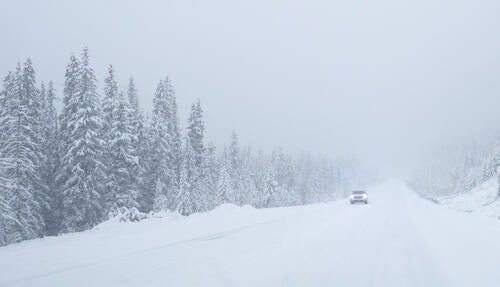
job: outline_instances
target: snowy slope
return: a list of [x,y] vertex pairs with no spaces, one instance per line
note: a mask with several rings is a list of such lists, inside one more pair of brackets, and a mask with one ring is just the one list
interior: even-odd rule
[[455,196],[443,198],[438,201],[443,204],[451,208],[462,211],[475,212],[500,219],[500,200],[497,199],[498,182],[496,178],[492,178],[476,188],[475,188],[469,192]]
[[248,207],[240,208],[228,205],[207,213],[184,217],[154,218],[138,223],[107,223],[92,231],[53,238],[38,239],[0,248],[0,286],[267,286],[497,286],[500,281],[500,221],[470,213],[459,212],[439,206],[421,198],[411,191],[404,182],[391,180],[369,190],[371,204],[350,206],[346,200],[309,206],[258,210]]

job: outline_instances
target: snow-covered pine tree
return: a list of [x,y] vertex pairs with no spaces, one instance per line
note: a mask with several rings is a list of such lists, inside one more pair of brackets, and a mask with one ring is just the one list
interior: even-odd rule
[[276,189],[274,194],[275,206],[287,206],[291,205],[298,204],[298,197],[297,197],[294,189],[295,185],[295,173],[292,160],[290,156],[285,154],[280,147],[275,151],[274,162],[274,177],[277,184]]
[[138,97],[138,91],[135,85],[135,82],[133,78],[134,77],[130,77],[128,85],[127,94],[128,100],[130,105],[132,109],[138,113],[140,112],[140,109]]
[[138,141],[133,144],[137,145],[138,150],[142,145],[144,148],[144,142],[140,142],[146,137],[145,128],[144,118],[142,110],[140,108],[138,98],[138,92],[135,85],[133,78],[130,78],[128,87],[127,91],[128,103],[131,110],[133,126],[134,126],[134,133]]
[[68,232],[86,230],[101,222],[103,218],[103,204],[102,200],[104,179],[103,175],[104,167],[102,162],[105,149],[105,144],[102,133],[102,122],[94,72],[90,65],[88,49],[84,48],[80,63],[72,57],[66,73],[64,104],[63,112],[61,116],[61,124],[63,139],[61,166],[57,181],[61,181],[63,211],[62,215],[62,230]]
[[181,179],[181,173],[183,161],[182,141],[181,134],[179,126],[179,119],[177,113],[177,101],[174,88],[172,87],[172,83],[168,77],[165,80],[165,86],[168,92],[168,99],[170,110],[170,118],[169,133],[172,139],[171,166],[174,177],[171,197],[170,195],[168,199],[170,201],[168,206],[170,210],[175,210],[177,206],[175,200],[180,189]]
[[106,127],[108,130],[108,134],[113,118],[114,110],[117,105],[118,101],[119,94],[118,87],[114,74],[115,74],[114,69],[111,64],[108,68],[108,74],[104,81],[104,95],[102,104],[103,106],[103,118],[104,122],[103,125],[106,134]]
[[155,199],[157,182],[160,181],[163,188],[163,193],[169,203],[174,201],[176,197],[175,174],[174,170],[172,166],[173,160],[173,143],[174,139],[172,123],[173,116],[172,97],[173,89],[168,78],[164,81],[160,81],[155,92],[153,103],[153,114],[152,125],[150,131],[150,149],[148,157],[149,159],[147,170],[146,190],[142,197],[143,210],[148,211],[152,209]]
[[[5,154],[3,148],[8,139],[6,129],[2,128],[0,131],[0,246],[8,244],[14,241],[9,238],[9,236],[12,232],[15,221],[14,214],[11,208],[9,201],[11,197],[10,194],[9,181],[7,178],[7,172],[12,162],[9,157]],[[11,82],[12,72],[9,72],[5,78],[3,87],[0,93],[0,126],[4,127],[6,123],[10,122],[10,117],[12,117],[7,106],[7,93],[6,86]]]
[[10,205],[10,201],[11,197],[10,192],[10,188],[8,184],[8,179],[4,176],[9,166],[4,158],[0,158],[0,246],[6,245],[16,241],[12,236],[14,232],[16,224],[16,221],[14,213]]
[[201,106],[199,98],[196,103],[191,106],[191,112],[190,116],[188,120],[188,141],[192,148],[194,154],[195,160],[195,165],[200,168],[204,159],[205,149],[203,141],[204,137],[204,123],[202,117],[203,112]]
[[3,110],[1,119],[2,133],[2,142],[0,142],[0,159],[4,168],[3,176],[5,181],[3,193],[9,196],[8,207],[12,212],[12,216],[15,220],[14,225],[9,233],[11,242],[34,238],[44,234],[44,223],[41,212],[41,200],[43,200],[42,183],[39,172],[41,160],[40,146],[41,142],[40,123],[41,117],[39,93],[36,87],[35,74],[31,60],[28,59],[24,64],[22,69],[19,63],[14,73],[9,73],[4,82]]
[[204,158],[204,161],[201,169],[202,173],[202,181],[201,186],[203,197],[203,203],[202,210],[211,210],[217,206],[217,196],[219,172],[219,163],[217,157],[216,148],[214,144],[210,143],[207,146]]
[[108,163],[109,169],[108,176],[109,186],[107,199],[109,200],[108,206],[113,206],[109,211],[113,211],[136,208],[138,207],[138,177],[140,174],[140,166],[138,153],[136,144],[137,138],[134,132],[133,111],[128,102],[124,93],[120,93],[117,106],[113,108],[114,111],[108,137]]
[[68,164],[72,156],[68,155],[65,159],[65,155],[67,155],[72,144],[74,119],[73,117],[79,109],[76,96],[78,89],[80,74],[80,61],[73,55],[70,56],[70,63],[66,66],[64,87],[62,100],[63,104],[62,110],[59,116],[59,126],[57,144],[57,149],[60,160],[59,166],[55,178],[55,182],[57,190],[52,199],[53,204],[55,203],[60,208],[56,208],[59,212],[55,213],[54,223],[58,232],[62,232],[62,217],[64,213],[63,202],[64,193],[66,188],[66,184],[72,174],[72,166]]
[[135,83],[132,77],[129,80],[129,85],[127,91],[127,95],[131,113],[131,120],[133,128],[133,132],[132,145],[137,153],[138,161],[138,168],[136,178],[137,200],[140,210],[144,206],[142,200],[147,193],[143,192],[146,190],[145,178],[145,174],[148,161],[149,149],[149,143],[147,135],[147,129],[143,113],[139,106],[138,93]]
[[196,173],[199,171],[195,168],[195,154],[190,144],[188,139],[186,139],[185,144],[183,165],[182,165],[180,181],[180,188],[176,202],[178,202],[176,210],[183,215],[189,215],[196,212],[196,204],[195,200],[197,199],[195,192],[198,190],[198,186],[196,186],[198,183],[196,179],[200,176]]
[[[3,148],[7,142],[8,138],[7,133],[7,129],[2,128],[0,131],[0,246],[15,242],[16,240],[13,236],[16,224],[15,216],[10,204],[10,200],[12,197],[10,193],[11,192],[10,181],[7,177],[7,172],[12,166],[13,162],[9,156],[2,153],[5,151]],[[2,90],[0,93],[0,126],[5,127],[6,123],[10,123],[13,115],[9,113],[7,97],[7,90]],[[13,75],[10,71],[4,82],[4,87],[12,83],[11,77],[13,77]]]
[[230,201],[230,196],[232,193],[231,179],[226,167],[223,165],[220,170],[217,182],[217,188],[216,201],[215,206],[231,202]]
[[50,205],[50,189],[46,181],[48,178],[50,171],[46,169],[45,165],[48,159],[46,153],[48,150],[45,144],[45,136],[46,132],[45,127],[46,122],[45,119],[45,105],[47,90],[43,81],[40,87],[39,93],[40,107],[40,120],[39,124],[40,130],[40,159],[39,163],[38,172],[40,179],[40,188],[39,195],[42,200],[43,204],[40,205],[42,218],[43,218],[45,228],[44,233],[47,233],[46,227],[46,223],[52,208]]
[[164,188],[162,183],[160,179],[158,179],[155,185],[154,203],[153,204],[152,211],[155,212],[161,212],[167,210],[167,208],[168,204],[167,199],[164,193]]
[[241,164],[241,159],[240,150],[239,139],[235,131],[233,131],[231,136],[231,140],[229,148],[229,159],[230,169],[232,170],[236,170],[240,168]]
[[255,176],[256,178],[256,171],[254,170],[255,162],[251,148],[248,147],[242,152],[240,173],[240,184],[242,192],[242,204],[249,204],[253,206],[259,206],[260,201],[261,201],[259,197],[260,195],[256,185]]
[[[72,55],[70,58],[70,62],[66,68],[63,94],[63,108],[59,119],[60,125],[60,140],[59,145],[61,149],[59,154],[63,154],[67,151],[63,150],[69,145],[69,134],[72,128],[72,127],[68,125],[72,123],[71,118],[76,112],[78,108],[76,100],[76,95],[78,87],[79,79],[80,68],[80,64],[77,58]],[[58,179],[64,181],[63,177],[62,179],[63,174],[58,174]],[[68,176],[65,173],[64,176]]]
[[297,166],[297,170],[296,185],[299,195],[301,204],[305,205],[311,201],[313,189],[311,184],[312,182],[312,178],[313,174],[314,166],[313,160],[311,155],[306,153],[301,153],[298,159]]
[[204,133],[204,123],[202,117],[202,108],[199,100],[191,106],[191,113],[188,119],[188,127],[186,143],[189,147],[185,151],[190,153],[185,154],[185,161],[184,159],[185,166],[188,170],[188,174],[187,179],[191,188],[190,193],[195,205],[195,211],[199,212],[207,209],[207,203],[208,197],[206,193],[207,189],[202,186],[206,180],[202,177],[207,175],[207,173],[203,171],[205,159],[205,149],[203,141]]
[[103,129],[102,134],[106,143],[103,163],[105,166],[105,175],[107,179],[104,185],[105,191],[104,189],[103,197],[105,212],[107,214],[111,212],[115,212],[117,209],[116,203],[117,193],[121,189],[117,182],[113,180],[113,176],[116,171],[115,171],[113,166],[115,161],[113,157],[113,150],[111,134],[112,126],[116,124],[116,114],[119,103],[118,86],[114,74],[115,74],[112,64],[108,68],[108,74],[104,81],[104,95],[102,104],[103,106],[102,112],[103,124],[102,123]]
[[27,58],[22,69],[22,90],[23,98],[26,102],[30,127],[28,130],[29,134],[28,137],[31,142],[30,147],[33,156],[32,158],[36,173],[32,179],[31,177],[31,184],[34,190],[35,205],[41,209],[37,210],[33,209],[32,213],[37,215],[43,220],[39,223],[38,236],[43,236],[46,231],[45,228],[45,222],[43,219],[42,209],[50,209],[48,202],[47,186],[44,183],[41,177],[44,159],[44,153],[42,152],[43,132],[43,102],[41,96],[40,91],[36,86],[36,77],[32,62],[30,58]]
[[58,151],[58,127],[59,129],[57,113],[54,103],[56,99],[55,89],[50,81],[46,90],[42,84],[42,101],[43,105],[42,134],[42,146],[41,150],[43,154],[43,160],[40,171],[43,184],[46,188],[46,194],[48,203],[43,210],[43,216],[45,220],[46,232],[49,235],[54,235],[58,233],[58,219],[61,207],[58,199],[57,188],[55,177],[59,167],[60,157]]
[[242,158],[239,144],[239,140],[237,135],[233,130],[231,137],[231,141],[229,147],[228,162],[229,160],[229,167],[228,171],[231,177],[231,190],[232,192],[229,199],[231,203],[234,203],[238,205],[243,205],[243,201],[244,197],[242,187],[241,173],[242,163]]
[[252,180],[253,178],[255,189],[255,193],[250,198],[250,204],[258,208],[262,207],[263,199],[265,194],[266,186],[266,176],[268,168],[266,157],[262,149],[257,152],[256,157],[251,160]]
[[[499,183],[500,183],[500,144],[496,143],[495,142],[495,147],[493,149],[486,157],[482,165],[482,172],[481,181],[485,181],[495,176],[497,177],[498,184]],[[498,187],[497,194],[497,196],[500,197],[500,184]]]
[[271,167],[267,169],[265,180],[264,195],[262,199],[262,203],[261,206],[264,207],[274,207],[276,202],[275,197],[277,183],[274,176],[274,172]]
[[153,169],[158,163],[158,159],[154,157],[155,152],[153,142],[154,134],[152,130],[152,123],[149,121],[144,121],[142,138],[138,136],[138,140],[142,140],[139,149],[142,170],[143,174],[140,178],[140,191],[138,195],[139,210],[144,213],[148,213],[153,210],[154,199],[156,197],[158,176]]

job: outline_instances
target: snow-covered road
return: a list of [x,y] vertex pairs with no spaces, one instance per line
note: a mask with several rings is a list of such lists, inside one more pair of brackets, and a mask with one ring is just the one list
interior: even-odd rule
[[449,210],[420,198],[401,181],[390,180],[368,190],[371,202],[367,205],[349,205],[347,200],[310,206],[259,210],[226,206],[205,214],[196,214],[187,218],[151,219],[135,224],[107,223],[94,230],[78,234],[70,234],[60,237],[34,240],[0,248],[0,286],[180,286],[426,286],[500,286],[500,220]]

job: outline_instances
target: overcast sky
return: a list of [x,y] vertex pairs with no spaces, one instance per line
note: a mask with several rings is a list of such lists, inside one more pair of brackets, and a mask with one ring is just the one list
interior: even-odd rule
[[121,86],[125,90],[129,75],[135,76],[143,107],[150,111],[152,95],[158,80],[168,75],[172,80],[178,96],[181,120],[185,122],[190,104],[199,97],[204,107],[208,138],[220,146],[227,141],[232,130],[236,130],[244,143],[267,149],[280,145],[287,151],[297,152],[302,150],[324,155],[351,154],[359,156],[365,163],[396,174],[445,139],[495,129],[500,123],[500,1],[423,0],[417,1],[386,0],[372,1],[321,1],[317,0],[287,1],[187,1],[21,1],[2,1],[0,8],[0,71],[2,77],[20,61],[29,56],[34,61],[39,80],[53,80],[61,92],[65,67],[71,54],[79,55],[84,46],[88,45],[101,90],[107,65],[114,64]]

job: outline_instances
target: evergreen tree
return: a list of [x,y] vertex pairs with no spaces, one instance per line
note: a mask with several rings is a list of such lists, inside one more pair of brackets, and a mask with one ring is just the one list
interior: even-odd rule
[[190,193],[195,205],[195,211],[202,211],[207,209],[208,203],[207,189],[202,187],[206,180],[203,176],[208,176],[203,169],[204,169],[205,159],[205,150],[203,142],[204,130],[204,124],[202,118],[202,111],[200,102],[198,99],[197,103],[192,105],[191,109],[191,113],[188,119],[188,129],[186,143],[187,145],[185,157],[185,166],[188,170],[187,179],[191,188]]
[[139,107],[138,94],[133,78],[131,77],[129,81],[129,85],[127,91],[128,102],[130,107],[132,131],[133,136],[131,139],[131,146],[137,154],[137,158],[138,158],[136,179],[137,201],[139,208],[143,209],[145,205],[143,201],[147,194],[147,192],[143,192],[147,189],[145,178],[145,174],[150,153],[149,152],[149,141],[147,135],[147,129],[143,113]]
[[195,166],[201,167],[204,157],[205,150],[203,141],[204,135],[204,123],[202,117],[202,110],[200,101],[199,99],[196,103],[191,106],[191,112],[190,116],[188,120],[188,142],[191,146],[194,153],[195,161]]
[[70,60],[65,72],[65,78],[62,103],[63,101],[63,107],[59,119],[59,123],[60,127],[58,131],[57,149],[60,163],[55,177],[56,193],[52,199],[53,204],[58,206],[57,210],[54,214],[54,224],[58,232],[62,231],[62,218],[64,214],[63,201],[64,193],[66,188],[66,184],[72,175],[71,165],[68,165],[70,160],[69,149],[72,145],[74,123],[74,116],[79,108],[76,100],[80,76],[80,62],[75,56],[71,55]]
[[254,182],[255,190],[254,197],[250,199],[250,204],[256,207],[262,207],[263,201],[264,196],[266,188],[266,177],[268,168],[266,156],[262,150],[259,150],[256,157],[252,160],[252,177]]
[[105,79],[103,104],[103,118],[104,122],[103,125],[104,131],[104,135],[109,136],[110,131],[113,120],[114,111],[118,104],[119,98],[118,86],[114,74],[114,70],[111,64],[108,69],[108,75]]
[[154,151],[153,138],[154,134],[152,130],[152,125],[150,121],[146,121],[145,118],[141,122],[141,129],[137,129],[138,135],[138,149],[141,171],[141,176],[138,183],[139,187],[138,199],[139,209],[142,212],[147,213],[152,210],[157,187],[158,176],[153,169],[158,163],[158,159],[155,158]]
[[230,201],[238,205],[244,205],[244,191],[242,187],[242,176],[241,172],[242,164],[242,159],[240,150],[239,141],[237,134],[233,131],[231,138],[231,142],[229,148],[229,173],[231,177],[231,187],[232,193],[230,197]]
[[198,171],[195,167],[195,154],[191,146],[186,139],[184,154],[184,158],[181,173],[180,189],[177,201],[178,202],[177,209],[178,212],[183,215],[189,215],[196,211],[196,201],[198,198],[198,194],[195,193],[198,191],[198,183],[195,179],[199,178]]
[[177,104],[175,92],[172,85],[171,80],[167,77],[164,81],[164,85],[166,90],[168,111],[168,122],[167,129],[170,141],[170,150],[169,165],[172,177],[170,192],[167,194],[168,208],[175,211],[177,205],[176,200],[180,189],[181,179],[181,172],[183,161],[182,141],[179,126],[179,121],[177,113]]
[[148,167],[147,191],[143,198],[143,210],[150,210],[153,206],[157,183],[159,180],[163,189],[163,194],[169,203],[173,202],[176,197],[175,173],[172,165],[173,161],[173,146],[174,136],[171,132],[174,130],[172,98],[173,96],[173,89],[168,78],[164,81],[160,81],[156,90],[153,102],[153,115],[152,124],[150,132],[150,142],[151,146]]
[[10,193],[10,187],[8,184],[9,180],[5,176],[6,172],[9,167],[8,163],[2,158],[0,161],[0,246],[6,245],[16,241],[14,237],[13,237],[16,224],[16,221],[14,213],[10,205],[11,194]]
[[264,207],[274,207],[276,202],[275,197],[277,182],[276,182],[274,177],[274,173],[270,167],[267,171],[265,181],[265,187],[264,194],[261,205]]
[[111,134],[113,126],[117,124],[116,115],[119,103],[118,86],[114,74],[115,73],[112,64],[108,68],[108,75],[104,81],[103,114],[102,112],[103,124],[103,129],[102,134],[106,143],[104,157],[105,171],[106,181],[104,185],[105,189],[103,198],[105,213],[109,213],[112,211],[116,211],[117,207],[115,200],[117,199],[120,186],[113,179],[116,172],[113,166],[117,164],[113,157],[114,147],[112,143],[113,139]]
[[120,93],[118,104],[114,109],[114,113],[110,129],[109,138],[109,160],[108,164],[110,168],[108,181],[110,182],[109,189],[106,191],[109,192],[108,198],[110,205],[114,207],[111,210],[138,208],[137,200],[138,196],[138,178],[140,171],[138,152],[134,144],[137,140],[135,133],[134,135],[133,111],[123,93]]
[[218,189],[219,169],[219,164],[217,159],[216,148],[214,144],[209,144],[206,149],[206,153],[204,157],[204,161],[201,170],[202,175],[201,176],[202,181],[201,185],[202,191],[201,211],[211,210],[217,206],[217,193]]
[[140,111],[138,96],[138,91],[137,91],[133,77],[130,77],[127,92],[128,100],[131,107],[136,113],[139,113]]
[[167,198],[164,193],[164,188],[163,184],[160,179],[158,179],[155,185],[154,203],[153,204],[152,210],[155,212],[160,212],[164,211],[168,209],[168,203]]
[[43,164],[45,160],[45,155],[42,150],[43,146],[43,126],[44,120],[43,101],[40,90],[36,87],[36,76],[31,59],[28,58],[23,65],[22,74],[22,94],[27,106],[28,116],[30,122],[27,125],[28,137],[30,142],[30,147],[32,154],[32,159],[35,170],[35,174],[30,183],[34,191],[34,201],[33,205],[40,209],[30,211],[42,220],[39,223],[37,235],[42,237],[46,231],[45,222],[43,218],[43,210],[50,210],[48,194],[48,188],[44,183],[42,178],[43,168]]
[[[43,235],[44,225],[41,208],[41,204],[45,203],[43,196],[42,185],[39,172],[40,172],[41,155],[40,148],[41,141],[40,124],[40,92],[36,89],[35,72],[29,59],[24,63],[23,68],[18,64],[15,73],[9,73],[4,82],[3,108],[1,124],[3,131],[0,146],[0,152],[3,169],[3,193],[8,196],[8,207],[4,207],[12,212],[10,217],[14,219],[14,224],[11,228],[9,241],[17,241],[34,238]],[[5,206],[5,201],[1,204]]]
[[183,157],[182,142],[177,111],[178,110],[175,92],[171,86],[170,80],[167,77],[167,86],[169,86],[170,94],[169,100],[171,109],[170,129],[170,133],[172,136],[172,167],[174,178],[173,194],[169,199],[169,207],[171,210],[175,210],[177,204],[175,200],[180,189],[181,181],[181,173],[183,162]]
[[230,197],[232,193],[231,183],[231,179],[226,167],[224,165],[220,170],[219,174],[217,184],[216,206],[227,203],[231,202]]
[[312,161],[312,157],[308,154],[302,153],[299,158],[297,165],[298,165],[297,169],[297,173],[296,186],[298,190],[300,198],[300,202],[304,205],[310,202],[312,197],[311,192],[312,194],[311,182],[313,174],[313,170],[314,166]]
[[[7,129],[1,129],[0,132],[0,246],[8,244],[16,241],[14,230],[15,232],[16,221],[14,213],[11,207],[10,201],[12,197],[11,192],[10,179],[7,178],[7,173],[12,166],[13,162],[8,154],[4,154],[5,150],[3,148],[9,139]],[[11,122],[13,115],[9,111],[9,102],[7,99],[7,90],[2,90],[0,93],[0,126],[4,127],[6,124]],[[13,74],[10,71],[4,82],[4,87],[8,89],[8,85],[12,83]]]
[[58,139],[58,121],[57,112],[54,103],[56,99],[55,91],[52,82],[49,82],[47,90],[42,84],[42,93],[41,91],[43,105],[42,134],[42,146],[43,160],[41,168],[41,177],[43,184],[46,188],[47,204],[44,206],[43,213],[47,230],[45,231],[49,235],[55,235],[58,231],[58,215],[61,208],[59,200],[58,202],[56,179],[56,174],[59,167]]
[[65,139],[62,149],[63,151],[60,176],[62,191],[62,231],[79,231],[91,228],[103,220],[103,175],[104,167],[102,162],[105,146],[102,133],[103,129],[94,72],[89,61],[88,49],[84,48],[80,64],[72,58],[66,73],[64,106],[61,122]]
[[295,173],[293,163],[293,161],[291,157],[283,153],[282,149],[278,148],[275,152],[274,161],[274,177],[277,184],[274,196],[275,201],[274,205],[279,206],[285,206],[297,204],[298,200],[298,196],[295,196],[296,194],[294,189],[295,185]]
[[[73,127],[69,126],[72,122],[73,115],[77,112],[78,106],[76,100],[76,95],[78,87],[80,75],[80,64],[77,58],[72,55],[70,58],[70,62],[66,68],[65,77],[63,96],[63,107],[62,112],[59,119],[60,125],[60,139],[59,146],[61,149],[59,154],[63,154],[67,151],[63,149],[68,147],[70,143],[70,132]],[[67,176],[66,174],[59,174],[58,177]],[[63,182],[66,180],[62,178],[58,178]]]
[[229,148],[229,155],[230,167],[232,171],[237,171],[241,166],[241,159],[240,152],[239,139],[236,133],[236,132],[233,131],[231,137],[231,142]]
[[251,148],[249,146],[242,154],[241,165],[239,175],[240,184],[239,184],[242,191],[242,195],[241,200],[242,204],[249,204],[253,206],[259,206],[260,202],[260,195],[256,185],[255,176],[256,178],[256,173],[253,169],[254,161]]

